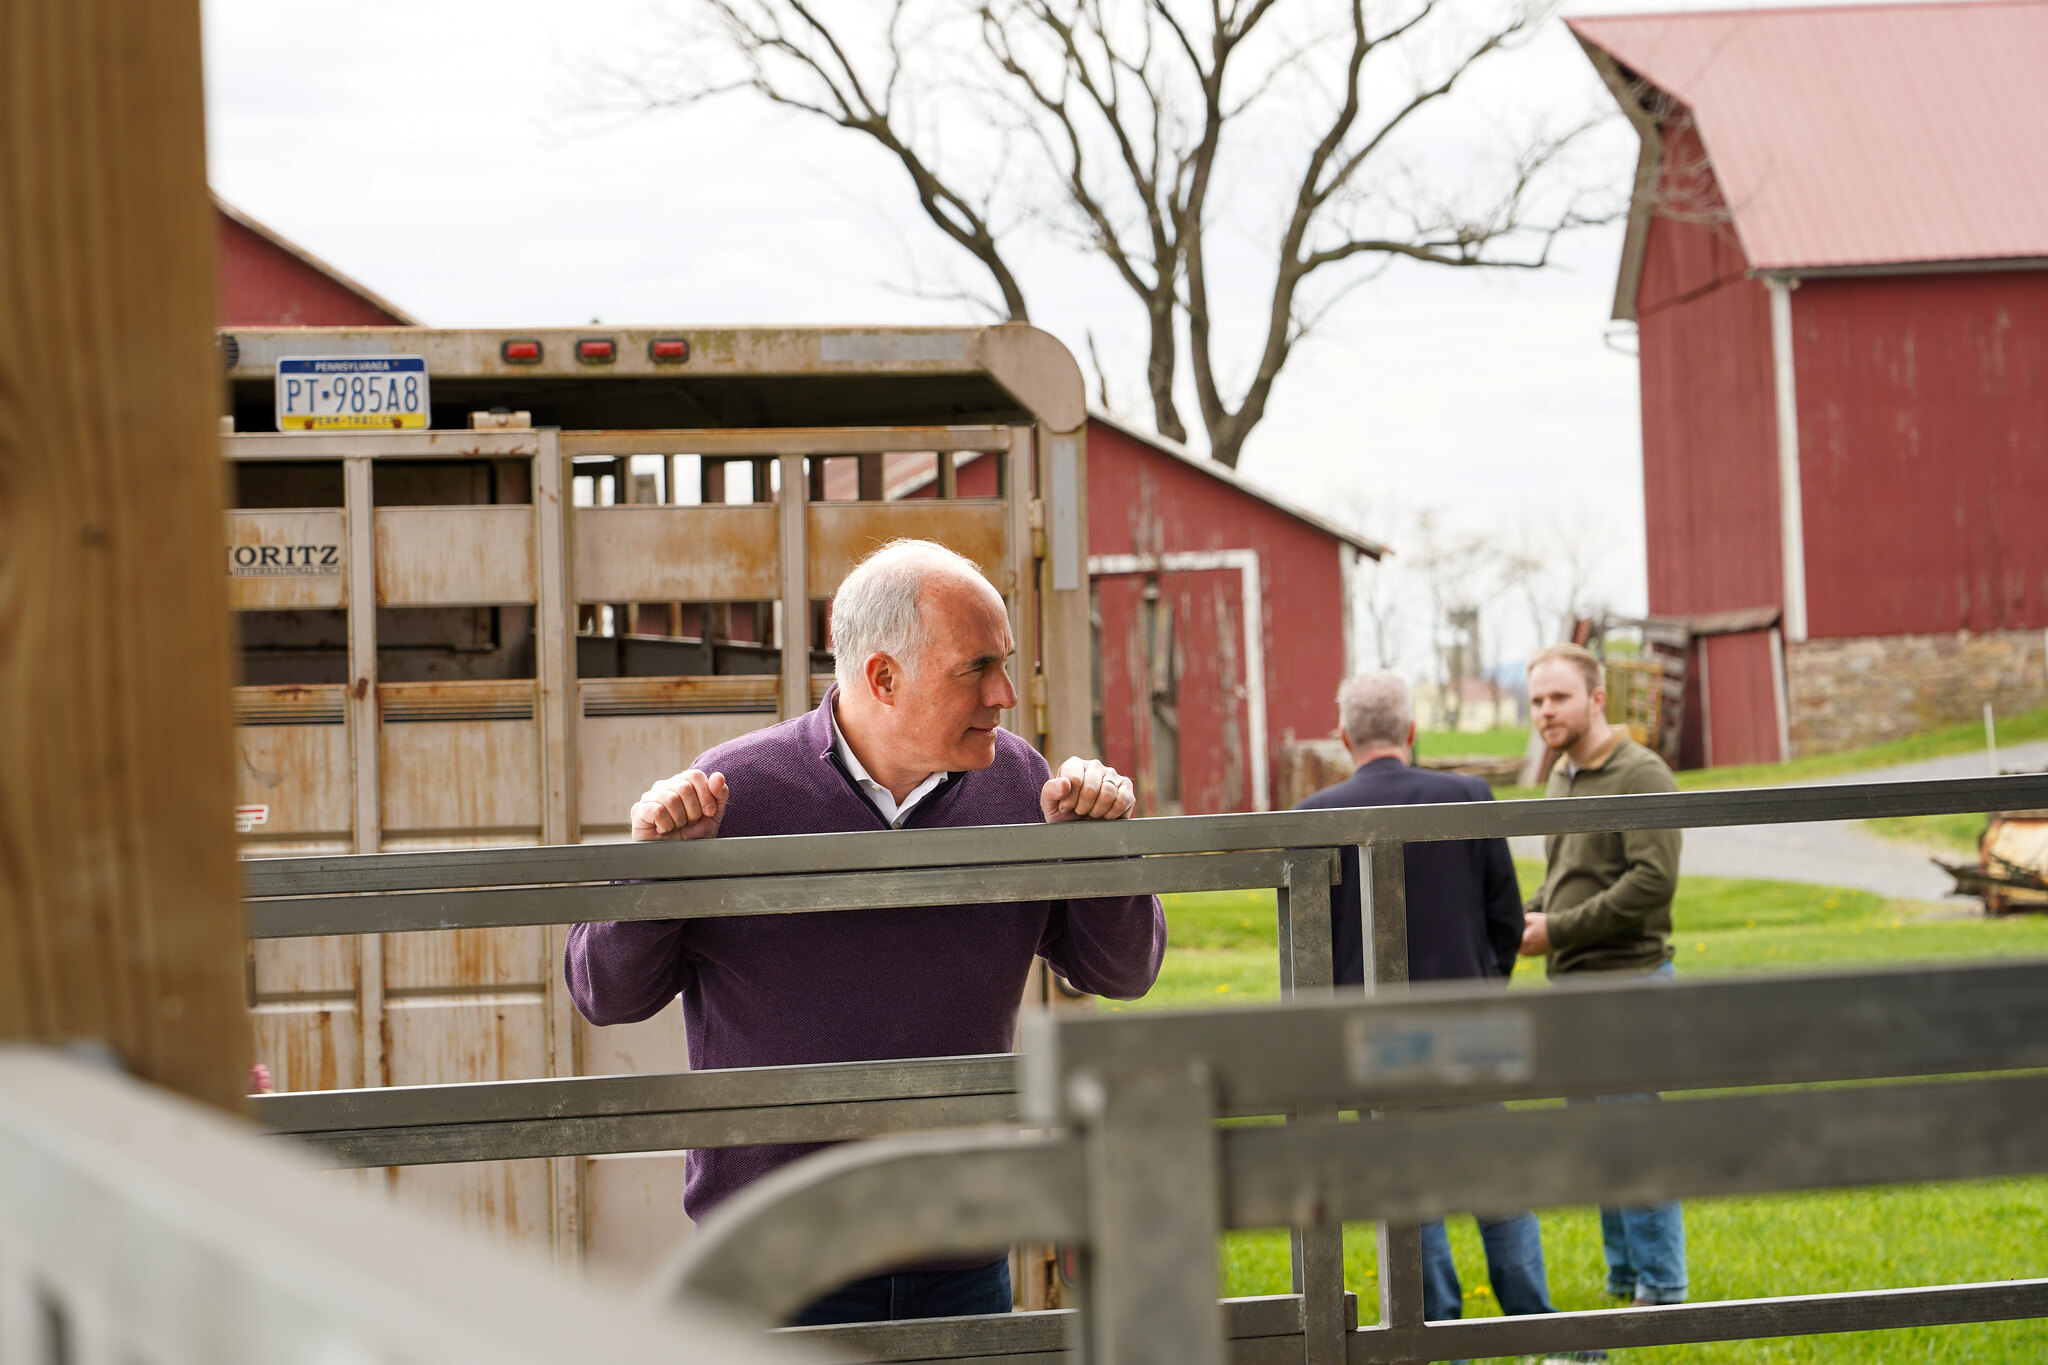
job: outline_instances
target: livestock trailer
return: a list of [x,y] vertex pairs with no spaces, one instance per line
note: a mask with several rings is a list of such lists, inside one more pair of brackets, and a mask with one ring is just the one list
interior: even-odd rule
[[[814,707],[831,678],[823,607],[853,562],[891,537],[935,538],[978,563],[1009,604],[1018,651],[1019,705],[1004,722],[1056,759],[1091,750],[1084,389],[1077,365],[1055,339],[1023,325],[974,328],[225,329],[220,336],[228,383],[226,572],[239,632],[238,811],[248,857],[622,840],[633,798],[708,747]],[[561,979],[562,930],[502,929],[252,943],[248,976],[260,1054],[283,1089],[326,1089],[685,1069],[679,1010],[630,1028],[588,1029],[576,1016]],[[510,1241],[548,1244],[562,1261],[641,1267],[682,1229],[680,1154],[406,1168],[375,1177]],[[421,374],[428,409],[387,412],[388,428],[278,429],[308,420],[286,383],[326,366]],[[882,458],[908,452],[933,463],[936,498],[886,500]],[[985,496],[959,496],[954,468],[967,455],[993,455],[999,476]],[[858,477],[826,477],[842,459]]]

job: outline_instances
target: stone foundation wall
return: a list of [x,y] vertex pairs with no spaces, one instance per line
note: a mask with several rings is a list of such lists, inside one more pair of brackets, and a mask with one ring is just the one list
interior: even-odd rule
[[1926,729],[1979,719],[1986,700],[2001,715],[2048,705],[2048,637],[2038,630],[1977,634],[1910,635],[1813,640],[1785,646],[1790,739],[1793,756],[1825,754],[1905,736]]

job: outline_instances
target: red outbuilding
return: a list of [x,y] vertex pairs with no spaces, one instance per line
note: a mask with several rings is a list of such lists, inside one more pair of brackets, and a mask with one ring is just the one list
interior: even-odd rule
[[1576,18],[1568,22],[1638,132],[1642,146],[1614,310],[1639,335],[1650,612],[1696,622],[1685,758],[1720,765],[1836,750],[1941,723],[2048,702],[2048,267],[2048,2],[2023,0]]
[[371,326],[418,325],[418,320],[216,196],[216,309],[218,326]]
[[[1329,735],[1336,725],[1335,693],[1350,664],[1350,578],[1360,555],[1377,560],[1386,548],[1256,488],[1222,465],[1098,413],[1087,425],[1089,563],[1092,583],[1097,748],[1107,763],[1134,777],[1143,815],[1266,810],[1297,793],[1279,791],[1288,745]],[[890,461],[889,497],[931,495],[930,457],[906,456]],[[962,461],[956,478],[962,497],[994,492],[995,461],[979,457]]]

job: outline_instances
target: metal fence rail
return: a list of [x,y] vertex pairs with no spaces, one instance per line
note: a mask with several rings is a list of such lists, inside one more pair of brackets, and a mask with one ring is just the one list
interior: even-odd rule
[[[1638,796],[1189,817],[1122,822],[261,860],[244,867],[252,938],[837,910],[1161,891],[1276,888],[1283,992],[1326,989],[1331,980],[1327,901],[1339,847],[1359,846],[1368,990],[1406,982],[1405,890],[1400,851],[1404,842],[1594,831],[1798,822],[2048,806],[2048,775]],[[883,1136],[945,1125],[1015,1121],[1014,1062],[1007,1057],[930,1059],[653,1077],[605,1077],[268,1096],[258,1106],[266,1123],[325,1148],[340,1165],[409,1164]],[[1365,1336],[1344,1329],[1340,1233],[1324,1219],[1291,1217],[1302,1334],[1294,1338],[1309,1365],[1410,1356],[1360,1353]],[[1379,1340],[1400,1347],[1422,1328],[1419,1239],[1397,1210],[1382,1219]],[[1288,1114],[1307,1131],[1335,1115],[1336,1095],[1256,1095],[1249,1089],[1209,1112]],[[1768,1084],[1816,1077],[1714,1078],[1703,1060],[1693,1081],[1661,1069],[1651,1086]],[[1930,1024],[1925,1062],[1882,1073],[1899,1077],[1966,1069],[1940,1057],[1941,1028]],[[1238,1008],[1210,1018],[1201,1046],[1230,1050],[1227,1034],[1259,1013]],[[1590,1082],[1554,1075],[1522,1094],[1584,1093]],[[1372,1105],[1407,1104],[1447,1092],[1373,1092]],[[1744,1007],[1779,1020],[1766,982]],[[2040,1008],[2011,998],[2012,1018],[2038,1028]],[[1604,991],[1572,992],[1572,1009],[1599,1010]],[[1672,1057],[1685,1056],[1683,1028],[1654,1046]],[[1637,1310],[1595,1315],[1622,1331]],[[1553,1336],[1582,1314],[1545,1319]],[[1713,1324],[1692,1304],[1684,1321]]]
[[42,1049],[0,1046],[0,1365],[322,1365],[374,1361],[398,1365],[553,1365],[584,1359],[775,1364],[821,1359],[796,1341],[771,1339],[696,1305],[676,1319],[550,1275],[533,1264],[319,1179],[306,1163],[227,1117],[89,1064]]
[[[2048,774],[1999,777],[1619,796],[1176,817],[1122,821],[662,842],[323,856],[257,860],[244,864],[244,884],[254,923],[280,898],[309,897],[327,901],[369,893],[446,891],[451,888],[554,887],[568,910],[567,888],[624,880],[691,882],[823,872],[876,872],[1206,853],[1645,829],[1788,823],[2032,808],[2048,800]],[[391,922],[396,929],[445,928],[423,901],[417,920]],[[573,923],[562,915],[506,921],[514,923]]]
[[[1220,1109],[1332,1102],[1364,1106],[1395,1099],[1482,1100],[1533,1093],[1647,1091],[1667,1073],[1652,1050],[1605,1042],[1622,1023],[1631,1041],[1688,1038],[1678,1069],[1720,1086],[1752,1079],[1834,1081],[1938,1070],[1983,1073],[2039,1067],[2044,1039],[1998,1015],[1998,1002],[2048,996],[2048,963],[1727,983],[1632,984],[1590,991],[1498,999],[1459,985],[1386,998],[1250,1009],[1243,1044],[1206,1055],[1216,1019],[1199,1015],[1030,1021],[1025,1055],[1027,1119],[1050,1130],[976,1135],[931,1134],[844,1147],[776,1173],[740,1194],[673,1266],[665,1282],[779,1314],[834,1284],[892,1261],[1022,1237],[1067,1239],[1088,1247],[1091,1358],[1102,1362],[1220,1362],[1211,1243],[1219,1230],[1368,1218],[1407,1222],[1467,1211],[2012,1175],[2048,1170],[2048,1077],[2038,1074],[1517,1111],[1440,1106],[1355,1122],[1216,1129]],[[1455,1323],[1385,1323],[1349,1333],[1350,1361],[1391,1361],[1879,1328],[2048,1313],[2048,1280]],[[1816,1037],[1759,1033],[1744,1010],[1767,992],[1777,1018],[1849,1021]],[[1884,1020],[1897,1024],[1897,1051],[1885,1044]]]

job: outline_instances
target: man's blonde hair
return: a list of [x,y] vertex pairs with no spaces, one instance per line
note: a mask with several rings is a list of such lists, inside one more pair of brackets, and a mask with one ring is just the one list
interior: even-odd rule
[[1561,643],[1546,647],[1531,657],[1527,666],[1528,673],[1532,674],[1537,666],[1550,661],[1563,661],[1572,664],[1586,681],[1588,695],[1605,686],[1605,670],[1601,660],[1589,650],[1577,644]]

